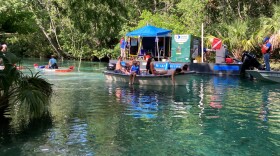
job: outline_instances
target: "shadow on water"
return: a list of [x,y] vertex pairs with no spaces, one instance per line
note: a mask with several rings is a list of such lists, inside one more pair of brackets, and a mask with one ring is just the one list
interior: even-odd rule
[[[1,127],[0,132],[1,136],[0,141],[0,155],[6,156],[11,155],[20,155],[20,154],[22,150],[20,145],[24,142],[28,142],[28,141],[40,136],[42,133],[46,133],[48,129],[52,127],[52,121],[51,116],[47,115],[39,119],[33,119],[30,123],[26,125],[22,125],[16,129],[11,127],[11,120],[7,118],[1,118]],[[6,146],[8,147],[10,148],[6,148]]]

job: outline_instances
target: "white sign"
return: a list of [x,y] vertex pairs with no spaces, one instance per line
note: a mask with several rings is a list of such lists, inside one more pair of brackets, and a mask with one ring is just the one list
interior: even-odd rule
[[181,43],[187,42],[189,38],[189,35],[174,35],[174,38],[176,42]]

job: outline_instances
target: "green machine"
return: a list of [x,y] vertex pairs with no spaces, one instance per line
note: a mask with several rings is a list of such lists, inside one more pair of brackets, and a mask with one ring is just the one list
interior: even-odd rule
[[172,39],[171,54],[171,62],[190,62],[198,56],[201,56],[201,38],[191,35],[172,35]]

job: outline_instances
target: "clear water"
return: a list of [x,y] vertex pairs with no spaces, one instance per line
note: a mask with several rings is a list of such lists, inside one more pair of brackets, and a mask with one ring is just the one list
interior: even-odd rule
[[[157,155],[161,156],[168,155],[190,155],[213,156],[221,155],[238,156],[246,155],[258,156],[280,155],[280,98],[280,84],[274,84],[245,80],[241,80],[237,77],[218,77],[210,75],[204,75],[196,78],[184,86],[169,87],[165,86],[130,86],[126,84],[110,83],[105,81],[102,72],[106,64],[100,63],[83,62],[80,71],[66,74],[48,74],[42,75],[53,83],[55,92],[50,109],[52,114],[53,123],[44,123],[31,127],[27,130],[16,133],[11,130],[7,133],[0,133],[0,155],[106,155]],[[73,65],[77,66],[77,62],[65,61],[64,66]],[[31,67],[34,61],[28,60],[23,63]]]

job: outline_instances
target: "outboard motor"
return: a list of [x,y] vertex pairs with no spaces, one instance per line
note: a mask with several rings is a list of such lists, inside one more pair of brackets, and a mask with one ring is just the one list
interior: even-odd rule
[[242,60],[243,65],[242,63],[240,74],[244,76],[245,76],[245,70],[249,70],[254,68],[254,67],[260,70],[264,70],[263,64],[262,66],[257,60],[255,55],[250,53],[246,51],[244,53],[243,51],[241,62]]
[[109,63],[108,67],[107,65],[107,70],[115,70],[116,66],[116,64],[114,63]]

